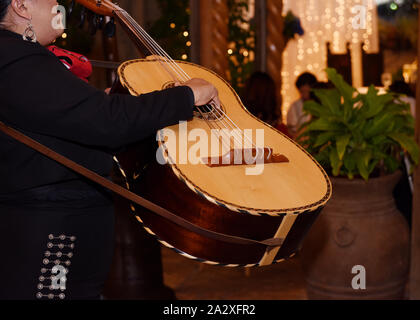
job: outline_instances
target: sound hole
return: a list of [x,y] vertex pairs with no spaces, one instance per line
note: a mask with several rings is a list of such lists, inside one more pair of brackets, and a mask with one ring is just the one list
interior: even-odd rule
[[225,112],[223,107],[221,107],[222,109],[220,110],[216,109],[211,105],[207,105],[205,106],[196,106],[193,113],[195,118],[208,121],[217,121],[223,119],[224,117]]
[[[217,121],[223,119],[225,114],[225,111],[223,107],[221,107],[221,110],[215,110],[214,106],[208,105],[204,105],[206,106],[199,106],[194,107],[194,109],[193,113],[194,117],[202,120],[211,121]],[[171,82],[168,82],[163,85],[163,89],[167,89],[175,87],[175,83],[173,81],[169,81]]]
[[163,85],[163,89],[165,89],[174,88],[175,86],[175,82],[171,81],[169,82],[168,82]]

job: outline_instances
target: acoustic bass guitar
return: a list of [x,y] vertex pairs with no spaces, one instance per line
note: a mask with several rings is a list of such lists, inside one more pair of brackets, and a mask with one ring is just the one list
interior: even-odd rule
[[[222,237],[208,237],[203,233],[192,230],[136,205],[131,205],[136,218],[150,234],[154,236],[165,246],[188,258],[208,264],[235,267],[265,266],[291,257],[299,250],[307,233],[332,194],[332,185],[325,171],[303,148],[281,133],[250,114],[228,82],[217,74],[201,66],[183,61],[174,61],[152,37],[122,8],[108,0],[76,0],[81,4],[98,15],[111,17],[119,22],[139,48],[147,49],[147,58],[127,61],[118,66],[119,83],[135,96],[181,84],[193,78],[202,78],[213,84],[218,90],[221,103],[195,107],[194,118],[189,121],[160,130],[156,136],[156,156],[145,171],[141,172],[136,160],[125,155],[119,158],[121,169],[128,182],[128,187],[135,183],[133,191],[175,214],[180,218]],[[225,241],[223,235],[251,241]],[[266,239],[271,239],[271,245],[263,244]],[[141,154],[143,150],[137,149],[133,154]]]

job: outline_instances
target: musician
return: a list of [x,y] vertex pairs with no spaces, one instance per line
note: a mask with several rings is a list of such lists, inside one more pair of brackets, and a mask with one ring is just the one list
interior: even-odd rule
[[243,102],[246,107],[252,114],[281,132],[289,137],[288,127],[282,122],[282,108],[278,105],[276,92],[277,90],[275,82],[269,74],[257,71],[259,72],[254,72],[246,82],[241,96]]
[[[69,72],[57,58],[44,47],[61,35],[64,30],[56,30],[51,22],[57,14],[52,13],[53,6],[57,5],[56,0],[0,0],[0,120],[24,133],[61,154],[107,178],[112,167],[112,151],[152,135],[159,129],[192,118],[194,105],[203,105],[219,98],[214,86],[201,79],[194,79],[174,88],[142,95],[138,97],[119,95],[110,96],[92,87]],[[5,135],[0,133],[0,299],[99,299],[111,262],[113,249],[114,209],[110,194],[64,167]]]
[[310,116],[305,113],[303,108],[306,101],[311,100],[311,91],[318,82],[316,76],[308,72],[303,72],[297,79],[295,84],[300,94],[300,98],[291,105],[288,112],[287,117],[287,123],[288,129],[293,138],[297,138],[299,135],[299,131],[302,125],[306,122],[310,120]]

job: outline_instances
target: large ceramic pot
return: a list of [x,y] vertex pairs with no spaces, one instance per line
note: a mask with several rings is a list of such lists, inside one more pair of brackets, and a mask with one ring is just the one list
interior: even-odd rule
[[406,220],[396,207],[392,192],[401,177],[401,171],[391,175],[370,179],[367,183],[360,179],[351,180],[344,178],[332,178],[333,188],[333,196],[313,226],[304,243],[301,252],[303,267],[305,274],[309,299],[399,299],[403,298],[409,270],[409,228]]

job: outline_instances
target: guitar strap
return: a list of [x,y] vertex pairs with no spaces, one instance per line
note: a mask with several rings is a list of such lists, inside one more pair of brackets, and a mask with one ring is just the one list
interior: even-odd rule
[[135,203],[174,223],[177,225],[202,236],[216,240],[233,244],[246,245],[261,245],[273,249],[282,245],[285,239],[271,238],[263,241],[259,241],[246,238],[233,236],[216,232],[203,228],[192,223],[147,200],[132,192],[84,167],[61,155],[29,137],[17,130],[6,125],[0,121],[0,130],[7,135],[68,168],[90,180]]

